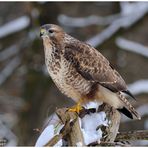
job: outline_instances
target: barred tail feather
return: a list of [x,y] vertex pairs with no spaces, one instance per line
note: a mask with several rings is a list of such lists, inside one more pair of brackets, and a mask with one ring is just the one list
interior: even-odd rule
[[118,95],[120,99],[124,105],[124,107],[120,109],[118,109],[118,110],[130,118],[133,119],[133,114],[136,118],[136,119],[140,120],[142,118],[140,116],[134,108],[123,95],[119,92],[118,91]]

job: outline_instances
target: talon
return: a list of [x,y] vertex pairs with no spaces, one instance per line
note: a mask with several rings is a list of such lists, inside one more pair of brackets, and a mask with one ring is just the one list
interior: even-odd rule
[[73,106],[73,107],[68,109],[68,111],[73,112],[75,112],[79,114],[82,109],[84,109],[79,105],[75,105],[77,106]]
[[83,108],[84,107],[82,107],[80,102],[78,102],[77,105],[74,106],[68,109],[68,111],[73,112],[75,112],[79,114],[80,112]]

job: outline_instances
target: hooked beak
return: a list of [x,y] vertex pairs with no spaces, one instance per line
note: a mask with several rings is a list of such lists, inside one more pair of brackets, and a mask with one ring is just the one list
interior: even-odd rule
[[40,30],[40,37],[41,37],[45,35],[47,35],[47,33],[46,29],[42,28]]

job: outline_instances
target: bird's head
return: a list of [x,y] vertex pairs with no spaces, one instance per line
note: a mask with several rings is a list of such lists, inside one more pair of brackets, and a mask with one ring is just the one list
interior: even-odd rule
[[40,35],[43,39],[44,40],[48,39],[49,41],[55,43],[53,42],[58,42],[63,39],[64,35],[64,32],[62,28],[57,25],[51,24],[46,24],[42,26],[41,25],[40,31]]

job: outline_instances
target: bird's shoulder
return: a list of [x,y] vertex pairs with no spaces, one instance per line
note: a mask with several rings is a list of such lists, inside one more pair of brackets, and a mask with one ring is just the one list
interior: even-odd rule
[[80,74],[86,79],[93,82],[97,82],[104,86],[105,87],[114,91],[120,90],[124,90],[126,89],[126,85],[120,74],[116,71],[107,59],[96,49],[90,45],[86,43],[82,42],[78,40],[73,40],[73,41],[66,44],[65,47],[65,51],[64,55],[67,60],[73,64],[79,74]]
[[76,59],[80,61],[82,65],[83,62],[86,63],[82,66],[86,66],[88,65],[87,61],[88,61],[90,66],[92,65],[92,66],[97,63],[99,64],[101,61],[105,64],[109,65],[109,61],[96,49],[90,45],[84,42],[82,42],[76,39],[74,39],[72,40],[66,44],[65,43],[65,48],[64,53],[66,58],[69,59],[71,58],[71,56]]

